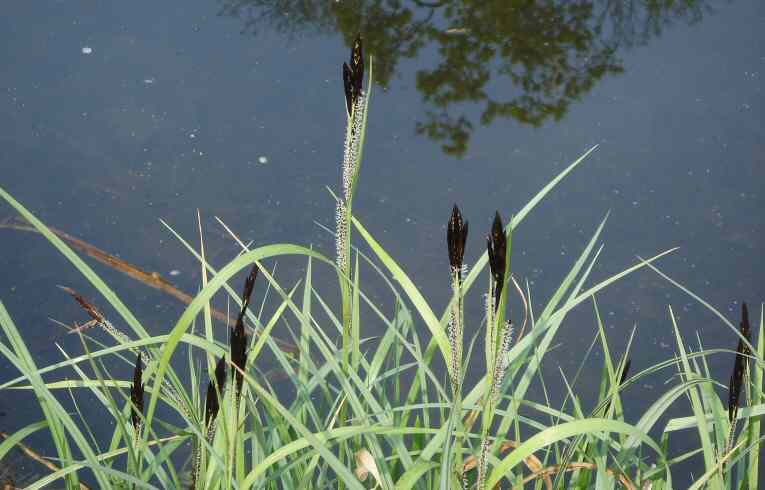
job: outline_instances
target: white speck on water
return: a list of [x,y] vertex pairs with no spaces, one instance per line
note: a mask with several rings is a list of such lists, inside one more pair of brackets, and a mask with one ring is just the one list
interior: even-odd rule
[[190,139],[192,139],[196,138],[196,134],[194,133],[190,133],[189,136]]
[[267,164],[268,162],[268,158],[265,156],[262,156],[258,157],[258,162],[261,164]]
[[88,55],[92,54],[93,51],[91,47],[87,46],[83,46],[81,49],[82,54]]
[[176,269],[174,269],[169,272],[170,277],[171,276],[177,276],[181,274],[181,271]]
[[144,84],[150,85],[155,83],[155,79],[153,78],[145,78],[143,81]]

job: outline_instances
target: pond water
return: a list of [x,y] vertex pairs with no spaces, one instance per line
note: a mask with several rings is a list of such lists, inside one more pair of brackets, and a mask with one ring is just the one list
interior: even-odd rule
[[[202,213],[209,258],[219,267],[237,252],[213,217],[218,216],[247,241],[308,243],[331,256],[333,240],[318,224],[334,224],[334,202],[326,187],[338,189],[345,118],[340,66],[358,31],[375,60],[376,77],[359,192],[353,211],[414,280],[438,311],[448,300],[445,225],[454,202],[472,224],[465,257],[472,263],[482,250],[495,209],[507,219],[568,164],[596,143],[600,148],[530,215],[516,236],[512,273],[529,281],[536,305],[543,305],[608,211],[602,256],[593,277],[601,280],[643,258],[678,245],[680,249],[661,261],[659,266],[737,322],[742,299],[759,311],[765,288],[760,262],[765,236],[765,139],[762,80],[765,69],[765,5],[761,0],[656,2],[626,0],[406,2],[223,0],[191,3],[50,1],[13,3],[0,21],[0,185],[48,223],[193,292],[200,282],[198,266],[158,220],[162,219],[195,241],[197,209]],[[50,320],[83,321],[81,310],[55,285],[69,285],[92,297],[94,291],[43,238],[27,233],[0,228],[0,295],[41,364],[60,359],[53,338],[74,353],[81,347]],[[598,296],[614,352],[622,354],[632,327],[637,326],[631,365],[636,370],[673,355],[674,346],[667,306],[672,305],[686,340],[694,345],[697,331],[706,347],[735,348],[734,334],[692,299],[651,272],[639,272]],[[182,304],[95,262],[95,267],[153,333],[168,330],[182,309]],[[549,354],[545,375],[555,384],[559,367],[573,372],[595,334],[592,307],[586,304],[573,314],[559,335],[560,347]],[[28,399],[15,395],[0,401],[3,426],[11,429],[38,419]],[[656,397],[669,374],[632,390],[628,418]],[[727,380],[733,357],[713,357],[711,367],[716,379]],[[301,276],[301,268],[286,264],[279,273],[287,285]],[[595,390],[586,380],[577,387],[586,398]],[[0,360],[2,381],[11,376],[7,362]],[[0,219],[13,214],[9,206],[0,205]],[[599,355],[594,353],[592,376],[598,376]],[[480,318],[477,299],[467,314]],[[690,434],[678,448],[697,444]]]

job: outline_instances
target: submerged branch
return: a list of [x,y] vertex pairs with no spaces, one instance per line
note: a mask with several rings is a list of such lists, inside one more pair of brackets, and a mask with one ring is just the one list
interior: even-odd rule
[[[156,272],[147,272],[86,242],[63,231],[49,226],[48,229],[71,246],[92,258],[148,286],[161,291],[173,297],[187,305],[193,301],[194,297],[178,289]],[[9,218],[0,222],[0,228],[39,233],[33,226],[18,218]],[[236,317],[232,317],[220,310],[211,308],[211,313],[213,317],[231,327],[236,325]],[[274,337],[274,340],[282,351],[294,354],[298,352],[298,348],[292,344]],[[257,331],[250,326],[246,326],[248,333],[258,335]]]
[[[16,446],[29,457],[47,468],[54,473],[61,470],[60,468],[28,446],[21,442],[17,442]],[[5,440],[11,436],[9,434],[0,431],[0,437]],[[80,482],[80,490],[90,490],[90,487]]]

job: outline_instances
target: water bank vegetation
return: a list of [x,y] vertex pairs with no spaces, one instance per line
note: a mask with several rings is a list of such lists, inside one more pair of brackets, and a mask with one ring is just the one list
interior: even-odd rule
[[[423,295],[410,277],[352,211],[359,180],[371,93],[372,66],[358,38],[342,71],[348,116],[340,190],[331,196],[336,200],[335,257],[303,245],[274,244],[250,248],[230,230],[242,253],[218,271],[207,262],[203,240],[199,246],[169,230],[198,261],[202,272],[200,288],[171,329],[152,336],[130,309],[70,246],[2,188],[0,196],[78,270],[100,296],[88,299],[72,287],[61,288],[79,304],[88,321],[72,330],[82,340],[80,353],[61,351],[62,361],[40,367],[8,311],[0,301],[1,355],[17,370],[12,376],[4,373],[0,390],[30,390],[39,402],[41,420],[2,436],[0,463],[19,446],[46,463],[50,472],[25,487],[250,489],[377,488],[392,489],[595,488],[670,489],[681,465],[695,462],[692,488],[758,488],[761,423],[765,407],[762,387],[765,353],[763,307],[752,321],[744,303],[739,326],[657,268],[657,261],[673,249],[637,261],[619,273],[593,284],[591,274],[601,252],[604,217],[545,305],[534,304],[529,285],[513,276],[513,239],[536,206],[595,149],[585,152],[518,210],[496,212],[483,253],[465,249],[470,228],[458,205],[451,206],[443,252],[448,255],[450,300],[440,313]],[[689,349],[670,306],[665,320],[676,338],[675,355],[658,364],[632,372],[628,351],[618,357],[610,348],[596,299],[599,292],[640,269],[651,269],[711,311],[737,338],[734,349]],[[582,304],[593,306],[596,342],[604,361],[595,403],[577,395],[577,377],[564,372],[562,404],[533,402],[530,389],[547,390],[540,369],[570,311]],[[656,375],[670,380],[637,418],[625,418],[626,389]],[[276,279],[272,264],[288,255],[305,261],[305,277],[287,286]],[[390,290],[394,305],[375,304],[362,288],[362,270]],[[712,355],[729,355],[732,375],[723,384],[711,378],[708,361]],[[237,307],[231,321],[217,319],[210,300],[221,292]],[[49,434],[51,455],[44,459],[24,442],[34,433]],[[337,288],[313,282],[315,268],[328,268],[337,278]],[[479,289],[485,299],[480,317],[466,315],[465,306]],[[695,448],[673,454],[669,440],[694,434]],[[266,357],[286,375],[277,383],[261,373]],[[111,437],[96,436],[95,418],[109,417]],[[293,333],[290,350],[272,334],[279,325]],[[259,309],[253,301],[256,282],[268,285]],[[667,418],[668,409],[682,406],[686,417]],[[370,323],[385,326],[379,337],[364,328]],[[86,409],[76,402],[86,395],[98,403]],[[241,289],[233,285],[239,272],[247,273]],[[99,342],[92,333],[103,330],[109,341]],[[476,257],[469,269],[464,257]]]

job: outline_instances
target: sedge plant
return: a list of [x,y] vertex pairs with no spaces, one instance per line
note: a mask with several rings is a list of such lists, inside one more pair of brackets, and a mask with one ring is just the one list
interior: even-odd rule
[[[696,474],[693,487],[757,489],[765,402],[762,388],[765,353],[763,307],[754,323],[744,308],[739,328],[708,303],[657,268],[657,261],[673,249],[642,259],[607,279],[593,282],[592,273],[604,248],[599,239],[607,221],[604,217],[544,305],[536,308],[529,285],[521,286],[512,273],[512,240],[536,206],[596,148],[590,149],[551,180],[504,224],[498,211],[487,235],[487,249],[478,254],[466,248],[469,224],[456,204],[446,225],[450,301],[439,312],[353,210],[353,198],[358,186],[372,83],[372,66],[357,38],[343,72],[348,127],[342,162],[342,188],[336,195],[335,257],[328,256],[309,246],[281,243],[251,248],[220,220],[242,252],[219,270],[206,259],[203,233],[198,248],[168,225],[169,231],[198,262],[202,273],[201,289],[169,330],[153,335],[102,278],[50,229],[1,187],[0,196],[51,243],[98,295],[92,300],[68,287],[64,289],[82,308],[89,322],[72,330],[81,339],[82,353],[70,353],[58,345],[62,360],[41,367],[0,299],[1,354],[16,372],[0,383],[0,392],[31,391],[39,404],[41,420],[18,429],[0,442],[0,462],[35,432],[49,435],[50,473],[24,484],[30,489],[60,486],[75,488],[313,489],[336,488],[360,489],[625,488],[673,488],[678,466],[693,460],[704,470]],[[687,348],[670,307],[666,326],[677,338],[677,355],[638,371],[629,358],[612,354],[600,317],[597,293],[640,269],[650,269],[709,309],[738,337],[736,349]],[[600,349],[604,360],[597,400],[593,404],[577,395],[578,376],[561,375],[566,390],[561,404],[533,402],[529,392],[536,381],[547,391],[540,370],[571,310],[592,303],[596,326],[590,351]],[[628,420],[624,411],[628,388],[659,374],[672,380],[636,420]],[[216,329],[210,301],[222,292],[239,312],[232,327]],[[274,263],[291,258],[305,261],[305,275],[293,284],[281,284]],[[717,383],[709,373],[709,356],[733,355],[730,383]],[[393,304],[374,303],[361,285],[361,271],[390,290]],[[464,308],[486,277],[482,318],[468,318]],[[318,266],[337,273],[341,302],[335,311],[336,289],[313,281]],[[679,454],[669,452],[670,437],[697,437],[698,448]],[[688,401],[689,415],[661,424],[670,408]],[[277,326],[290,333],[296,350],[285,351],[274,335]],[[96,413],[114,422],[106,434],[88,424]],[[86,391],[98,402],[83,412],[76,400]],[[247,274],[241,290],[231,286],[239,273]],[[484,374],[474,379],[467,374],[476,363]],[[513,312],[523,311],[523,322],[515,326]],[[364,330],[366,324],[382,325],[382,330]]]

